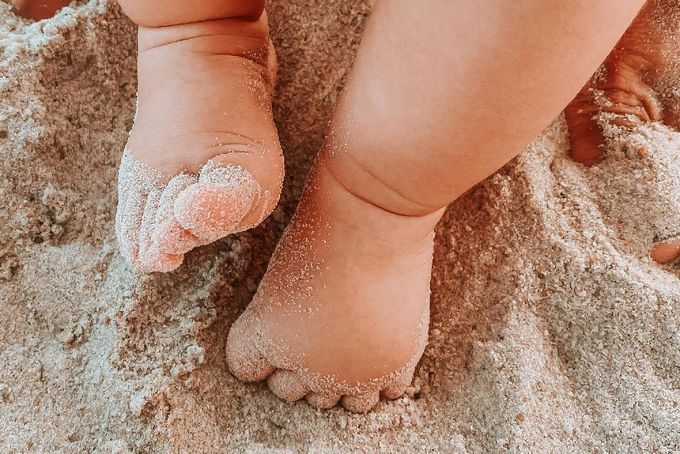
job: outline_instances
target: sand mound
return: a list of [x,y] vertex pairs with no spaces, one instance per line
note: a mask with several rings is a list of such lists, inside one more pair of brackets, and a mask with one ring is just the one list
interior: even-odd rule
[[[226,370],[224,348],[228,327],[248,303],[277,239],[290,216],[352,58],[370,5],[360,0],[273,1],[270,12],[281,68],[276,108],[289,171],[281,205],[263,226],[190,253],[182,269],[167,275],[143,277],[132,274],[117,251],[114,232],[117,166],[134,111],[135,31],[111,0],[92,0],[64,10],[55,18],[34,24],[14,17],[6,3],[0,3],[0,222],[0,445],[2,452],[204,452],[289,450],[293,451],[594,452],[667,452],[680,451],[680,268],[652,264],[641,247],[656,235],[672,234],[669,220],[678,219],[678,134],[659,127],[637,132],[628,142],[649,145],[644,158],[624,150],[606,165],[588,170],[567,159],[565,125],[558,119],[523,155],[458,201],[449,211],[439,230],[433,286],[431,342],[417,371],[412,397],[381,405],[370,416],[351,415],[340,409],[319,413],[302,403],[289,406],[258,385],[242,386]],[[628,170],[640,176],[638,185],[623,177]]]

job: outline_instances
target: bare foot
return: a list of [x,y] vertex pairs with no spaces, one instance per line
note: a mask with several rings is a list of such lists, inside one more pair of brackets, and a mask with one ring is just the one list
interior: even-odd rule
[[25,17],[37,20],[45,19],[53,16],[59,10],[70,3],[70,0],[14,0],[14,8],[17,13],[24,17]]
[[[360,412],[372,409],[381,395],[395,399],[405,391],[426,343],[434,229],[446,205],[511,159],[550,122],[579,88],[574,79],[584,80],[604,58],[638,8],[632,1],[614,11],[598,2],[585,8],[580,2],[435,2],[427,7],[409,0],[377,2],[368,24],[348,84],[335,113],[327,143],[316,162],[296,214],[279,245],[252,303],[232,326],[227,340],[227,360],[232,373],[244,381],[267,380],[270,390],[290,402],[304,397],[315,407],[328,408],[339,402],[347,409]],[[515,77],[519,52],[532,64],[522,64],[522,78]],[[587,57],[574,63],[574,54]],[[581,34],[570,32],[580,26]]]
[[143,272],[170,271],[181,265],[185,253],[193,248],[257,225],[272,211],[278,200],[283,177],[283,160],[271,112],[271,102],[275,73],[275,57],[268,35],[266,14],[257,19],[220,19],[161,27],[140,27],[138,69],[139,77],[137,114],[122,160],[119,175],[119,201],[116,222],[117,235],[122,253],[132,266]]
[[244,381],[267,380],[270,389],[283,400],[294,401],[304,397],[314,407],[329,408],[340,402],[346,409],[357,412],[368,411],[378,402],[380,395],[392,399],[401,396],[411,381],[414,369],[423,352],[427,338],[429,307],[429,286],[433,246],[433,224],[441,213],[420,217],[403,216],[389,212],[350,193],[339,183],[323,153],[317,161],[298,210],[272,258],[268,271],[252,303],[232,327],[228,339],[228,363],[235,376]]
[[[680,125],[680,103],[677,94],[677,61],[680,38],[678,23],[680,16],[680,9],[674,1],[662,0],[651,0],[646,5],[599,70],[565,110],[571,141],[572,159],[591,167],[607,158],[607,152],[619,138],[637,131],[642,127],[658,124],[678,129]],[[655,244],[651,251],[652,258],[660,263],[668,263],[680,257],[680,239],[669,238],[673,241]],[[644,160],[652,150],[642,147],[637,150],[633,159]],[[655,164],[639,162],[653,173]],[[669,240],[668,233],[656,235],[662,241]],[[667,167],[663,163],[657,162],[656,166]],[[669,205],[669,211],[678,209]]]

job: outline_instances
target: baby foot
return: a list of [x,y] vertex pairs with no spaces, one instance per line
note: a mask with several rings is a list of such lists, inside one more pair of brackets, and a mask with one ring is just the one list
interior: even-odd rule
[[280,242],[254,300],[231,328],[227,343],[227,357],[230,370],[240,380],[251,382],[266,379],[270,390],[282,399],[295,401],[304,397],[308,403],[317,408],[330,408],[339,403],[349,411],[364,412],[375,406],[381,396],[390,399],[399,398],[410,384],[416,366],[426,346],[429,316],[429,286],[433,247],[433,227],[441,213],[419,217],[403,216],[386,211],[350,193],[338,182],[322,154],[316,163],[306,190],[295,216]]
[[278,200],[283,177],[283,160],[272,116],[271,103],[275,72],[275,58],[268,34],[265,14],[257,20],[224,19],[154,28],[140,27],[138,67],[139,78],[137,115],[120,166],[118,187],[119,199],[116,220],[116,230],[122,254],[134,268],[142,272],[171,271],[182,263],[184,254],[194,248],[257,225],[272,211]]
[[[678,58],[680,9],[675,2],[664,0],[652,0],[646,5],[599,70],[565,110],[571,141],[571,151],[573,159],[590,167],[604,160],[624,159],[628,162],[608,163],[618,169],[610,169],[610,183],[614,184],[615,172],[627,171],[626,178],[632,178],[632,172],[644,176],[647,184],[659,183],[653,190],[659,198],[672,191],[679,174],[674,168],[675,152],[667,156],[667,147],[658,150],[648,139],[664,125],[676,129],[680,126],[680,100],[677,96],[677,70],[674,63]],[[680,209],[677,203],[670,199],[656,204],[659,220],[650,222],[659,224],[656,232],[652,232],[658,243],[650,245],[652,259],[660,263],[667,263],[680,257],[680,225],[674,223],[674,213]],[[659,176],[671,173],[674,177],[665,182],[651,174]],[[642,220],[655,217],[646,206],[646,215],[642,213]],[[615,196],[626,192],[609,187],[609,193]],[[675,224],[662,228],[660,224]],[[633,146],[634,151],[623,149]],[[642,191],[646,188],[637,188],[636,192]]]

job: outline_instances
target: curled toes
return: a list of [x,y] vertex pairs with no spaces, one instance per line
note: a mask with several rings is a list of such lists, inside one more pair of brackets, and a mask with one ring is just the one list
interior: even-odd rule
[[260,187],[249,172],[239,165],[224,165],[211,160],[202,169],[197,183],[190,186],[181,193],[177,198],[174,205],[174,212],[179,224],[204,242],[212,242],[238,230],[241,222],[251,211],[259,198]]
[[178,267],[182,260],[182,256],[163,254],[154,244],[152,237],[161,197],[161,189],[163,185],[163,176],[157,171],[136,160],[126,147],[122,156],[118,179],[118,204],[116,218],[116,232],[121,252],[127,262],[137,270],[142,272],[169,271]]
[[155,272],[166,272],[174,270],[181,265],[183,257],[176,255],[169,255],[160,251],[157,244],[153,241],[152,237],[155,226],[155,222],[158,212],[161,195],[161,190],[153,190],[148,195],[139,231],[139,265],[140,271],[148,273]]
[[261,353],[253,339],[252,328],[253,320],[246,312],[233,324],[228,334],[226,350],[228,367],[233,375],[240,380],[246,382],[255,382],[263,380],[273,373],[275,369]]
[[341,401],[342,406],[349,411],[356,413],[364,413],[370,411],[379,401],[380,393],[377,391],[376,391],[354,396],[344,396]]
[[332,408],[337,405],[340,399],[340,395],[330,395],[312,392],[309,392],[305,397],[307,403],[313,407],[320,409],[328,409]]
[[195,177],[185,174],[180,174],[171,179],[163,191],[161,196],[152,239],[158,246],[160,251],[169,254],[181,255],[198,246],[200,242],[198,238],[182,227],[175,217],[174,208],[175,202],[178,196],[187,188],[198,181]]
[[307,394],[307,388],[299,375],[295,372],[284,370],[277,370],[267,378],[267,385],[272,392],[280,398],[289,402],[293,402],[299,400]]

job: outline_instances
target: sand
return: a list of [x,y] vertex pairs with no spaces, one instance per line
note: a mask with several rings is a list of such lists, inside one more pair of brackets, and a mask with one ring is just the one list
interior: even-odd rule
[[[135,31],[111,0],[92,0],[64,10],[53,19],[34,24],[12,16],[8,4],[0,2],[0,196],[0,452],[485,452],[680,452],[680,266],[655,266],[642,247],[656,234],[667,234],[678,214],[679,135],[660,127],[644,128],[621,143],[610,163],[588,170],[568,159],[565,125],[560,117],[518,158],[451,206],[438,231],[433,281],[431,337],[408,398],[382,404],[370,415],[352,415],[340,409],[317,411],[301,402],[291,406],[274,397],[263,385],[242,385],[227,372],[224,352],[227,329],[251,298],[276,242],[291,215],[348,69],[370,6],[362,0],[277,0],[269,8],[281,69],[275,109],[287,161],[287,177],[281,205],[262,226],[192,252],[178,272],[142,277],[128,269],[115,244],[116,172],[134,112],[135,74]],[[632,152],[626,143],[648,147],[645,157]]]

